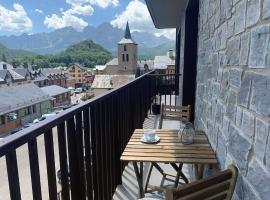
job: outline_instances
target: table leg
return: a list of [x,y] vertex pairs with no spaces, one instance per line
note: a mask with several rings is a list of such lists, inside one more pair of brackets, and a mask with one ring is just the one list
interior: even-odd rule
[[194,164],[195,176],[196,180],[199,180],[203,178],[204,166],[203,164]]
[[187,178],[182,171],[183,164],[181,162],[178,167],[177,164],[173,163],[171,163],[171,165],[177,172],[177,174],[175,180],[174,187],[177,188],[179,181],[180,176],[181,176],[183,180],[184,180],[187,185],[189,182]]
[[143,162],[139,162],[140,166],[140,172],[138,168],[137,162],[133,162],[134,169],[138,183],[139,189],[139,197],[142,198],[144,197],[143,184]]
[[145,194],[147,191],[148,185],[150,178],[153,168],[154,164],[153,166],[153,163],[150,163],[150,166],[147,176],[144,188],[145,188]]

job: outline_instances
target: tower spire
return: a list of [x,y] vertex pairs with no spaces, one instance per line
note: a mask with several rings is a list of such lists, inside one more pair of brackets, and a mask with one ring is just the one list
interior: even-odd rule
[[125,33],[124,38],[129,39],[131,39],[131,35],[128,21],[127,21]]

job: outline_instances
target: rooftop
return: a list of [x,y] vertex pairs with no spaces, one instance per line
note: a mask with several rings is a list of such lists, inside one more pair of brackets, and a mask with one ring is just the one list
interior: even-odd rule
[[92,86],[93,89],[110,89],[118,87],[122,85],[135,79],[135,75],[96,75],[93,83]]
[[33,83],[29,84],[23,84],[21,85],[2,88],[0,88],[0,97],[1,95],[0,102],[0,114],[3,114],[17,110],[21,108],[33,105],[50,99],[49,95],[45,93],[38,87],[34,84]]
[[55,85],[51,85],[51,86],[42,87],[41,90],[45,93],[51,96],[51,97],[65,93],[69,92],[69,90],[65,88]]

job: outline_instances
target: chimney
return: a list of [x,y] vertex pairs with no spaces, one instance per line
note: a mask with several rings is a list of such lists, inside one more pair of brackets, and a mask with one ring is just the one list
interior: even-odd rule
[[3,69],[7,69],[7,65],[5,64],[3,64]]
[[168,53],[169,57],[169,58],[174,59],[174,53],[173,49],[170,49]]

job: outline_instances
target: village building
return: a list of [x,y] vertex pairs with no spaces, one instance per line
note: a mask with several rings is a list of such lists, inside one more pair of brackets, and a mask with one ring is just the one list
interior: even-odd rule
[[124,84],[133,80],[135,76],[133,75],[96,75],[93,83],[91,87],[92,90],[95,96],[97,96],[107,91],[118,87]]
[[0,68],[0,87],[5,87],[14,85],[18,85],[22,84],[31,83],[32,78],[30,73],[28,69],[22,67],[14,68],[10,65],[6,63],[4,64],[2,64]]
[[75,79],[75,83],[74,87],[76,88],[81,87],[88,87],[92,84],[94,77],[94,76],[90,71],[89,73],[89,69],[82,66],[79,64],[75,63],[73,64],[72,64],[68,67],[67,72],[69,76],[69,80],[70,82],[68,83],[69,87],[73,87],[72,84],[74,83],[74,79]]
[[138,64],[137,65],[138,55],[138,47],[137,43],[132,39],[128,22],[127,23],[126,28],[124,36],[118,43],[118,54],[117,52],[118,57],[113,59],[104,65],[99,65],[95,67],[95,70],[96,74],[122,74],[122,75],[126,74],[130,75],[131,74],[135,74]]
[[42,87],[41,89],[44,93],[48,94],[51,98],[51,106],[54,108],[63,106],[68,105],[71,103],[70,92],[68,89],[55,85],[51,85],[51,86]]
[[44,68],[40,69],[31,71],[31,74],[33,82],[38,86],[41,87],[52,85],[58,85],[58,86],[66,88],[67,86],[67,80],[68,78],[66,73],[62,70],[50,68]]
[[44,114],[51,112],[50,96],[42,91],[39,87],[32,83],[28,84],[24,84],[20,85],[0,88],[0,131],[1,134],[7,133],[27,123],[31,122],[35,119],[40,117]]
[[13,69],[13,66],[10,64],[6,62],[0,61],[0,70],[6,70]]
[[138,55],[137,50],[137,43],[132,39],[128,22],[127,21],[126,29],[123,37],[118,44],[118,57],[111,60],[105,65],[100,65],[96,66],[94,70],[96,75],[93,83],[91,87],[95,95],[95,96],[99,95],[104,92],[117,87],[135,79],[135,74],[138,67],[138,63],[137,59]]
[[175,53],[171,48],[167,53],[166,55],[159,56],[155,56],[154,61],[154,69],[158,72],[156,73],[163,74],[175,74]]

